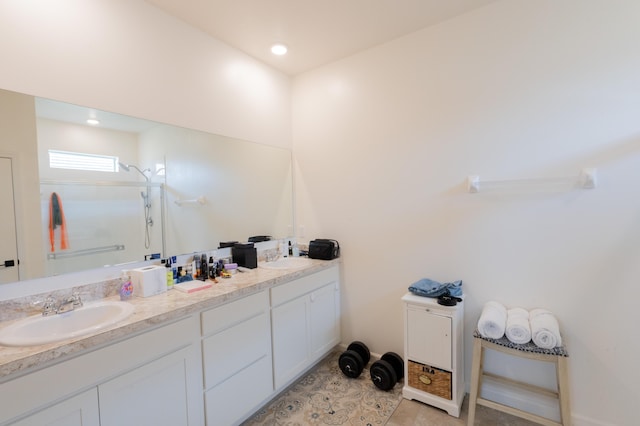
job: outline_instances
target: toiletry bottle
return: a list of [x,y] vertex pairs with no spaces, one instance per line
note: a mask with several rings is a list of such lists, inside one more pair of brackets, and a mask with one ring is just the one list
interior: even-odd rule
[[293,256],[293,249],[291,240],[288,240],[288,254],[289,256]]
[[166,272],[166,276],[167,288],[168,290],[172,289],[174,284],[173,271],[171,265],[171,259],[167,258],[165,262]]
[[201,281],[205,281],[208,277],[208,264],[206,256],[207,255],[203,253],[202,255],[201,253],[200,266],[199,277]]
[[130,300],[133,294],[133,287],[129,273],[125,270],[123,270],[120,279],[119,287],[119,291],[120,299],[124,301],[125,300]]
[[196,254],[195,253],[193,259],[192,264],[192,268],[191,272],[193,280],[194,279],[198,279],[198,275],[200,271],[201,265],[200,266],[201,258]]
[[209,257],[208,266],[208,273],[209,279],[215,279],[216,275],[216,264],[214,261],[213,255]]
[[216,275],[218,277],[220,277],[224,268],[224,261],[223,259],[219,259],[217,262]]

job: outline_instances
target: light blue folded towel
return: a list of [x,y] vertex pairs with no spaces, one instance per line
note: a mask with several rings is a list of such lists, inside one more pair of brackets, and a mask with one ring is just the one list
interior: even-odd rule
[[427,278],[423,278],[413,284],[408,288],[410,292],[420,296],[431,297],[436,298],[443,295],[448,295],[456,297],[462,296],[462,281],[460,280],[449,283],[445,283],[443,284]]

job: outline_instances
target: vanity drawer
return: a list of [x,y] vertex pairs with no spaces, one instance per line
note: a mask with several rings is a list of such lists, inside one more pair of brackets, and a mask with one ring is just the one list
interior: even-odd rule
[[271,358],[265,357],[245,368],[218,386],[208,390],[204,394],[206,426],[237,424],[249,414],[260,408],[273,393]]
[[271,289],[271,303],[273,307],[277,306],[318,289],[332,282],[338,283],[339,275],[338,267],[335,266],[330,268],[275,287]]
[[204,339],[202,343],[205,390],[214,387],[248,366],[263,358],[270,358],[271,349],[270,340],[270,324],[268,315],[264,313],[236,325]]
[[230,303],[223,305],[202,313],[201,316],[202,335],[205,336],[211,335],[256,316],[263,314],[268,314],[269,307],[267,290],[261,292]]

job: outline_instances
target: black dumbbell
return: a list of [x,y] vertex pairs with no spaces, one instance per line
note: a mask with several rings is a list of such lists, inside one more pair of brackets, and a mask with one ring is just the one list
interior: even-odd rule
[[348,377],[353,378],[357,378],[368,363],[370,359],[370,352],[367,346],[363,342],[355,341],[348,346],[346,351],[341,354],[339,358],[339,366],[342,372]]
[[385,391],[392,389],[398,381],[404,377],[404,361],[398,354],[391,352],[387,352],[377,361],[370,366],[370,373],[371,379],[376,386],[378,388]]

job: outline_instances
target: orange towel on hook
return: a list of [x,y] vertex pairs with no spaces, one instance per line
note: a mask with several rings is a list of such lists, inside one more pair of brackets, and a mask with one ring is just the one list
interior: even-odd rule
[[51,252],[55,252],[55,230],[59,225],[61,230],[60,233],[61,242],[60,247],[63,250],[68,248],[68,243],[65,218],[61,201],[57,193],[52,192],[50,199],[49,210],[49,234],[50,238]]

